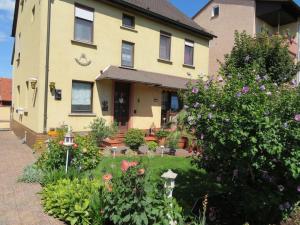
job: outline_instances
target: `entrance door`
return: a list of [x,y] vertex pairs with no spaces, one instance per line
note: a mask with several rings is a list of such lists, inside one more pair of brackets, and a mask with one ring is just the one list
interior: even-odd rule
[[130,87],[131,87],[129,83],[117,82],[115,84],[114,103],[114,121],[116,122],[119,127],[120,131],[126,131],[128,128],[129,116],[130,96]]

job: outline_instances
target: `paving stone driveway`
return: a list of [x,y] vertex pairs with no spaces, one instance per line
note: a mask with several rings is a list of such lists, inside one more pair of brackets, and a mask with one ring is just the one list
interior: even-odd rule
[[26,184],[17,182],[18,177],[20,176],[24,167],[29,164],[35,161],[35,157],[32,153],[31,149],[25,145],[21,144],[21,142],[12,132],[0,131],[0,225],[62,225],[65,224],[43,213],[43,211],[40,200],[40,196],[37,194],[41,189],[40,185],[36,184]]

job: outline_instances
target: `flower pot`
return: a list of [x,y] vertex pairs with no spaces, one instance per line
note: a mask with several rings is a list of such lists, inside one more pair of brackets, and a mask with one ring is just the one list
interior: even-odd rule
[[180,138],[178,142],[178,148],[181,149],[185,149],[185,148],[187,144],[187,138]]

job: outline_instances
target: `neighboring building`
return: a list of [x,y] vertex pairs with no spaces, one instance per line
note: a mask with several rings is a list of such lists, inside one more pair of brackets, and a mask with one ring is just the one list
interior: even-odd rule
[[108,123],[116,122],[122,131],[131,128],[148,129],[152,127],[160,128],[169,117],[180,109],[180,102],[177,95],[177,91],[184,88],[189,81],[208,74],[209,42],[214,36],[207,32],[177,9],[167,0],[68,0],[42,0],[16,0],[13,28],[12,35],[15,39],[14,52],[12,61],[13,67],[13,130],[22,138],[26,130],[28,142],[33,143],[37,135],[44,133],[63,124],[71,125],[74,131],[84,131],[92,120],[97,116],[105,118]]
[[296,60],[299,58],[299,49],[298,45],[299,41],[299,27],[300,7],[291,0],[210,0],[193,18],[195,22],[202,25],[205,29],[212,30],[218,38],[213,39],[210,44],[210,49],[209,72],[212,74],[217,74],[219,67],[219,62],[224,62],[224,55],[230,53],[234,43],[234,33],[236,30],[240,32],[245,31],[249,34],[254,36],[259,32],[266,28],[270,34],[280,33],[285,34],[288,32],[291,39],[290,48],[290,52]]
[[3,106],[11,106],[12,100],[12,80],[8,78],[1,78],[0,76],[0,107]]

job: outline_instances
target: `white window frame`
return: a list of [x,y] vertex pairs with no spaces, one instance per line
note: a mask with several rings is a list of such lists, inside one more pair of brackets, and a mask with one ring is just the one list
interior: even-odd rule
[[[217,17],[220,15],[220,5],[217,5],[213,6],[212,10],[211,15],[212,18]],[[215,15],[215,9],[218,8],[219,10],[219,14],[217,15]]]

